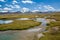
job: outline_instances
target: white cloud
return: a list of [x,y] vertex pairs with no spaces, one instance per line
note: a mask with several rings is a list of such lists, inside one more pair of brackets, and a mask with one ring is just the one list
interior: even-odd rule
[[12,8],[14,8],[14,6],[12,5],[5,4],[5,6]]
[[12,8],[4,7],[6,8],[1,9],[0,12],[7,12],[12,10]]
[[46,10],[50,11],[54,11],[55,9],[55,8],[49,5],[45,5],[43,6]]
[[5,0],[0,0],[1,2],[5,2]]
[[6,7],[5,7],[6,8],[2,9],[8,11],[13,9]]
[[3,6],[1,5],[0,5],[1,8]]
[[19,5],[15,5],[14,4],[15,8],[20,8],[20,6]]
[[39,10],[34,10],[31,12],[39,12]]
[[8,10],[4,10],[3,8],[0,8],[0,12],[8,12]]
[[25,8],[25,7],[21,9],[21,11],[22,13],[30,11],[29,10],[29,8]]
[[2,9],[3,8],[0,8],[0,12]]
[[9,11],[1,10],[0,12],[7,12]]
[[38,8],[41,9],[42,7],[42,5],[39,5]]
[[43,7],[38,7],[40,9]]
[[9,7],[14,8],[14,6],[12,5],[8,5],[10,6],[6,5]]
[[56,12],[60,12],[60,9],[56,9]]
[[23,0],[22,3],[32,3],[30,4],[35,3],[31,0]]
[[37,6],[33,8],[36,9],[31,12],[39,12],[39,11],[43,12],[52,11],[56,11],[56,10],[53,6],[49,5],[37,5]]
[[15,5],[17,4],[11,5],[6,4],[7,7],[14,8],[20,8],[20,5]]
[[19,3],[15,0],[13,0],[13,3],[11,4]]

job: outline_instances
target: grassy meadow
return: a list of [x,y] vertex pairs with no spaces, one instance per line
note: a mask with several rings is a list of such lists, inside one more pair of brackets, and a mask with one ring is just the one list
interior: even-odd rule
[[[0,15],[0,19],[5,19],[3,18],[7,19],[11,19],[22,18],[36,18],[36,16],[39,16],[37,18],[42,18],[46,17],[46,19],[55,19],[57,21],[55,22],[51,22],[48,24],[46,25],[48,26],[47,29],[48,32],[42,34],[44,34],[44,37],[43,37],[38,40],[60,40],[60,13],[58,11],[57,13],[45,14],[10,14]],[[26,21],[22,20],[14,20],[14,22],[10,24],[0,24],[0,30],[22,30],[30,28],[36,26],[40,25],[41,23],[33,21],[34,20],[24,20]]]
[[8,30],[22,30],[30,28],[36,26],[40,25],[40,23],[38,22],[36,22],[32,20],[14,20],[14,22],[10,24],[0,24],[0,29],[1,31]]
[[42,34],[46,35],[38,40],[60,40],[60,13],[55,13],[50,15],[49,16],[47,19],[55,19],[56,21],[55,22],[51,22],[48,24],[46,25],[48,26],[47,29],[48,32]]
[[38,17],[42,18],[49,15],[51,14],[3,14],[5,15],[0,15],[0,19],[4,18],[8,19],[12,19],[21,18],[36,18],[37,15]]

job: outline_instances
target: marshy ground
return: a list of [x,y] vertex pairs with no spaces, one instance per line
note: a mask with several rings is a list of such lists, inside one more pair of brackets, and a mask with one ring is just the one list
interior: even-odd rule
[[[4,15],[0,15],[0,18],[2,20],[3,19],[4,20],[5,19],[5,20],[9,20],[11,19],[14,20],[14,22],[10,24],[0,24],[0,30],[11,30],[11,31],[2,31],[0,32],[0,38],[1,40],[17,40],[18,39],[18,40],[60,40],[60,13],[58,12],[58,13],[51,13],[51,14],[4,14]],[[51,20],[48,20],[51,21],[50,23],[47,24],[47,27],[41,26],[41,23],[40,22],[37,22],[32,20],[15,20],[15,19],[17,19],[17,18],[30,18],[30,19],[33,19],[33,18],[45,18],[45,19],[53,19],[57,21],[51,21]],[[44,36],[40,38],[37,37],[38,34],[42,33]],[[47,32],[45,32],[45,30],[43,30],[45,27],[47,30],[46,30]],[[42,30],[38,28],[42,28]],[[32,28],[30,31],[30,28]],[[38,29],[38,31],[36,31]],[[37,27],[39,27],[37,28]],[[33,31],[33,30],[35,30]],[[42,31],[43,30],[43,32]],[[55,34],[55,33],[57,33]],[[38,26],[39,25],[39,26]],[[57,29],[56,28],[57,28]],[[16,30],[15,30],[16,29]],[[21,30],[22,29],[22,30]],[[33,29],[33,30],[32,30]],[[31,30],[32,30],[32,31]]]

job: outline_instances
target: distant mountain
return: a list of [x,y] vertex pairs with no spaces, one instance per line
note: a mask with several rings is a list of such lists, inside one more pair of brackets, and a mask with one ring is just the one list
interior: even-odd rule
[[43,12],[38,11],[34,12],[29,11],[27,12],[22,13],[24,12],[16,11],[18,12],[0,12],[0,14],[36,14],[47,13],[52,13],[57,11],[53,11]]

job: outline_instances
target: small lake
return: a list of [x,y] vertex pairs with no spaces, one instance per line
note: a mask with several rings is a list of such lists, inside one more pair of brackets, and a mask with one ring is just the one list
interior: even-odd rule
[[13,20],[0,20],[0,24],[8,24],[13,22]]
[[28,18],[17,18],[19,19],[15,19],[18,20],[32,20]]

